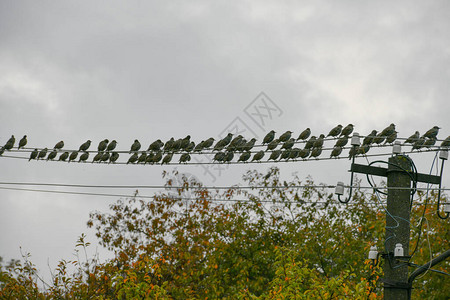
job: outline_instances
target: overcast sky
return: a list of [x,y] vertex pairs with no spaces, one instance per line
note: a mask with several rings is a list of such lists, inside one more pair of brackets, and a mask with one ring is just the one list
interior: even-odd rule
[[[355,123],[355,130],[362,134],[396,123],[399,136],[406,137],[418,130],[422,133],[435,125],[442,127],[439,139],[450,135],[450,32],[450,1],[134,1],[0,1],[0,144],[4,144],[13,133],[18,140],[27,133],[29,147],[52,147],[58,140],[64,140],[67,148],[74,149],[89,138],[95,147],[103,138],[116,139],[121,149],[127,150],[135,138],[145,146],[157,139],[182,138],[189,134],[195,142],[217,136],[234,126],[245,128],[247,137],[261,137],[272,128],[280,132],[291,130],[296,134],[309,126],[315,134],[326,133],[337,124]],[[85,226],[90,210],[105,210],[116,199],[112,197],[62,195],[0,190],[0,255],[7,259],[20,257],[19,246],[32,253],[32,259],[42,270],[49,259],[52,266],[61,258],[70,259],[77,235],[86,232],[93,243],[96,237]],[[162,184],[161,172],[175,167],[147,166],[114,166],[52,163],[0,158],[0,181],[77,183],[86,184]],[[301,178],[310,175],[318,182],[333,184],[338,180],[347,181],[349,161],[284,164],[284,177],[296,170]],[[232,166],[214,177],[205,173],[200,166],[177,167],[181,171],[193,174],[206,184],[224,185],[238,182],[242,172],[250,168],[265,170],[270,166],[265,165]],[[253,113],[262,97],[273,107],[272,115],[259,120]],[[421,172],[428,173],[431,157],[423,155],[417,158]]]

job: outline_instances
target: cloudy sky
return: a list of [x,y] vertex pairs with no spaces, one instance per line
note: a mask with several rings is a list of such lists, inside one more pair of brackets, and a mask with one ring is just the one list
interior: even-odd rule
[[[439,137],[444,138],[450,134],[449,102],[450,88],[450,2],[444,1],[120,1],[0,1],[0,144],[4,144],[13,133],[17,139],[27,134],[29,147],[52,147],[58,140],[64,140],[67,148],[74,149],[89,138],[95,146],[103,138],[116,139],[121,149],[127,150],[135,138],[147,145],[157,139],[181,138],[189,134],[194,141],[218,136],[233,126],[244,128],[248,137],[261,137],[272,128],[280,132],[291,130],[296,134],[308,126],[317,134],[328,131],[337,124],[353,123],[361,135],[395,122],[400,136],[407,137],[417,129],[422,133],[436,124],[442,128]],[[94,243],[94,235],[85,226],[90,210],[104,210],[118,198],[36,193],[0,189],[0,255],[7,259],[20,257],[19,247],[32,253],[32,259],[43,270],[48,260],[53,267],[60,258],[71,259],[76,237],[84,231]],[[147,166],[116,166],[52,163],[0,158],[0,182],[31,182],[97,184],[162,184],[161,172],[175,167]],[[334,185],[337,179],[347,181],[348,160],[335,162],[285,164],[285,177],[296,171],[301,178],[310,175],[317,181]],[[223,185],[237,182],[242,172],[250,168],[265,170],[269,165],[232,166],[213,177],[198,166],[181,166],[178,170],[193,174],[207,184]],[[415,157],[425,173],[429,171],[430,157],[424,155]],[[273,110],[260,109],[263,119],[254,114],[262,102],[269,103]],[[129,195],[133,191],[119,191]]]

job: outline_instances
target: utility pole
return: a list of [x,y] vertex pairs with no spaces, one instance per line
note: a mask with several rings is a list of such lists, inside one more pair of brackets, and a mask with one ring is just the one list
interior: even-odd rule
[[[384,269],[384,299],[389,300],[408,300],[411,293],[412,281],[408,279],[408,268],[410,231],[411,189],[411,182],[413,178],[417,182],[436,184],[440,184],[440,176],[436,176],[425,174],[411,172],[411,165],[409,157],[397,154],[389,159],[388,168],[369,166],[352,163],[350,172],[363,173],[363,174],[387,177],[388,196],[387,198],[385,234],[385,252],[382,256],[385,258]],[[396,244],[401,244],[404,254],[399,256],[394,256]]]

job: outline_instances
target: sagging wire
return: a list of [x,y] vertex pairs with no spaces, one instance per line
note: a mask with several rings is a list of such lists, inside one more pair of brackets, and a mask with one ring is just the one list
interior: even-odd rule
[[425,216],[424,218],[427,224],[427,231],[426,236],[427,234],[427,240],[429,248],[430,257],[430,261],[429,261],[427,270],[420,276],[416,278],[420,278],[424,276],[430,270],[433,257],[432,258],[431,242],[430,244],[429,233],[429,223],[427,218]]

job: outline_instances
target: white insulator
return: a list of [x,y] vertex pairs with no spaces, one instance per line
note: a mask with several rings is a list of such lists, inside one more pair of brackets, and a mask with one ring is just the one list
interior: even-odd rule
[[378,253],[377,248],[376,246],[372,246],[370,249],[368,257],[368,259],[374,260],[378,258],[377,257]]
[[342,182],[338,182],[335,188],[335,194],[339,195],[343,195],[344,193],[344,183]]
[[394,257],[400,257],[404,256],[404,250],[401,243],[397,243],[395,248],[394,251]]
[[354,132],[352,137],[351,140],[351,145],[355,146],[359,146],[360,144],[360,138],[359,133],[355,132]]
[[447,160],[448,158],[448,150],[441,150],[439,154],[439,158],[443,160]]
[[398,141],[396,141],[393,146],[393,154],[400,154],[401,152],[401,143]]

